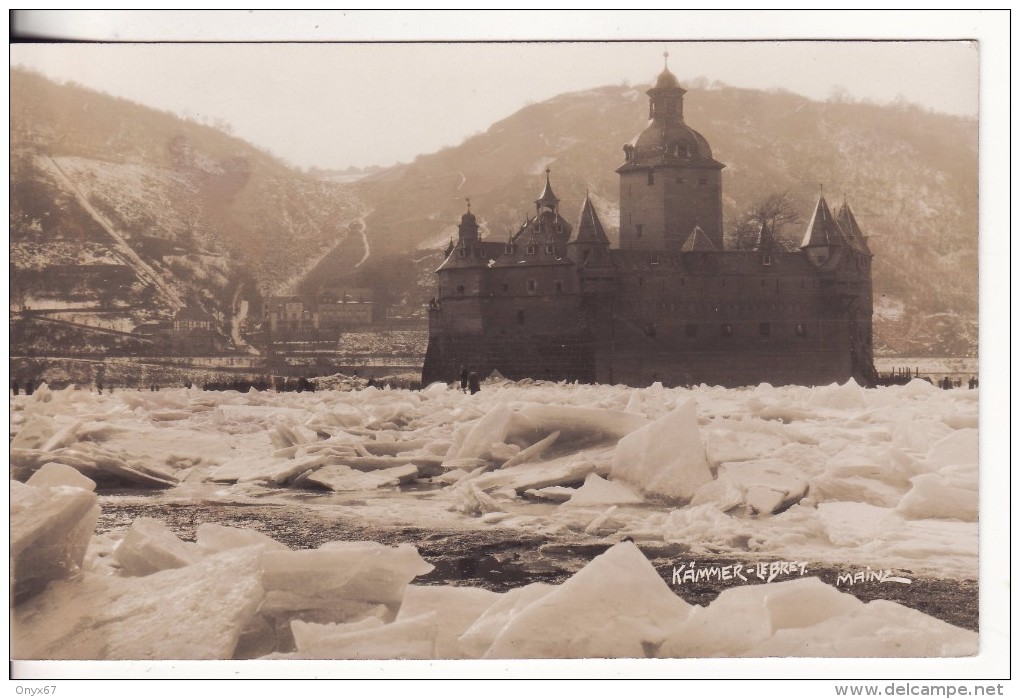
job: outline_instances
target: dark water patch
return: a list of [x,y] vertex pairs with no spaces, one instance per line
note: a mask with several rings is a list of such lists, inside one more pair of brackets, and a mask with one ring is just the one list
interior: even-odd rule
[[[541,536],[506,528],[462,529],[389,526],[331,509],[327,510],[285,504],[259,503],[210,504],[192,501],[170,502],[137,498],[104,498],[97,534],[126,529],[137,517],[151,517],[162,521],[182,539],[194,542],[197,528],[207,522],[259,531],[296,550],[314,548],[331,541],[374,541],[389,545],[411,543],[435,569],[414,581],[418,584],[471,586],[502,592],[536,582],[561,584],[613,544],[579,535],[558,537]],[[840,575],[850,570],[847,566],[808,562],[805,575],[814,576],[865,602],[878,599],[894,601],[965,629],[978,630],[978,581],[916,576],[905,570],[911,584],[873,581],[854,585],[836,585]],[[674,565],[691,558],[689,547],[683,544],[640,543],[641,550],[672,590],[688,603],[707,606],[724,590],[737,585],[764,584],[765,580],[710,580],[677,585],[673,578]],[[747,559],[730,555],[698,554],[699,565],[723,567],[747,564]],[[784,575],[776,581],[800,576]]]

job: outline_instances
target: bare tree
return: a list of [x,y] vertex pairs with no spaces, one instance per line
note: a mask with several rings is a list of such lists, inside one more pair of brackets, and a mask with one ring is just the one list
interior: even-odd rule
[[772,193],[751,207],[734,225],[732,235],[734,249],[754,249],[758,244],[762,229],[777,244],[783,247],[790,247],[779,237],[783,225],[800,223],[801,219],[788,193]]

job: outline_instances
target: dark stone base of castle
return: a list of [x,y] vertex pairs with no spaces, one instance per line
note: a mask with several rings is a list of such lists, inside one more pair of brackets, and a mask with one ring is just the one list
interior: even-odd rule
[[745,349],[736,349],[729,351],[658,353],[600,353],[597,357],[597,383],[623,384],[640,387],[658,382],[668,387],[705,384],[732,387],[750,386],[768,383],[775,386],[790,385],[826,385],[835,382],[843,383],[853,377],[861,386],[869,384],[864,372],[854,372],[849,357],[820,356],[814,352],[793,353],[786,351],[758,351],[753,356]]
[[542,380],[648,386],[657,382],[669,387],[705,384],[736,387],[769,383],[773,385],[824,385],[853,379],[862,386],[872,385],[873,367],[856,366],[850,352],[842,353],[791,350],[788,346],[756,348],[753,352],[744,346],[703,351],[667,349],[602,349],[601,344],[584,337],[547,339],[537,338],[433,335],[430,339],[423,371],[423,383],[459,381],[462,369],[475,372],[483,379],[495,371],[507,378],[517,380],[527,378]]
[[430,336],[423,371],[423,384],[459,381],[462,370],[474,372],[483,380],[496,370],[506,378],[516,380],[528,378],[543,380],[593,383],[597,381],[595,369],[595,354],[592,342],[587,338],[558,336],[554,339],[544,339],[540,337],[484,336],[447,336]]

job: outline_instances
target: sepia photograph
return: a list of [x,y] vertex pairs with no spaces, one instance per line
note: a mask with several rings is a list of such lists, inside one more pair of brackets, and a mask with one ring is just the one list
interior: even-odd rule
[[[788,678],[783,660],[857,660],[810,677],[959,677],[1009,626],[981,597],[1009,577],[986,578],[988,522],[1009,523],[982,498],[990,478],[1008,482],[1008,463],[986,449],[982,391],[1009,378],[988,368],[978,302],[988,244],[1009,234],[987,227],[980,144],[983,44],[963,25],[958,33],[818,39],[791,20],[786,36],[750,40],[734,27],[696,34],[679,11],[641,38],[562,30],[582,14],[549,12],[551,34],[435,36],[420,26],[404,38],[288,34],[291,21],[354,21],[359,13],[261,13],[281,34],[209,35],[187,23],[233,13],[156,12],[188,37],[96,35],[86,13],[52,11],[14,17],[10,49],[9,250],[10,678],[131,676],[174,660],[177,676],[356,675],[371,667],[407,674],[531,674],[527,660],[579,661],[571,675],[735,676],[722,661]],[[527,12],[466,12],[472,23],[526,20]],[[451,21],[460,13],[422,12],[422,27]],[[732,13],[733,21],[783,19],[785,14]]]

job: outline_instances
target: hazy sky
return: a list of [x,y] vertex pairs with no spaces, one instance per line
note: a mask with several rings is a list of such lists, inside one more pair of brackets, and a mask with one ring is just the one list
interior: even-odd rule
[[[701,76],[740,87],[789,90],[816,99],[826,99],[838,84],[856,98],[885,103],[900,97],[936,111],[971,116],[978,114],[978,44],[964,41],[685,42],[659,41],[522,43],[336,43],[154,44],[12,44],[11,65],[23,64],[60,81],[72,81],[158,108],[231,123],[236,134],[299,166],[333,167],[387,165],[456,144],[527,105],[562,93],[625,82],[636,85],[650,83],[662,68],[664,50],[670,52],[669,66],[683,82]],[[676,24],[654,34],[684,36],[684,14],[669,13]]]

